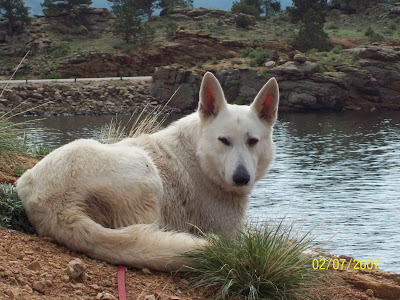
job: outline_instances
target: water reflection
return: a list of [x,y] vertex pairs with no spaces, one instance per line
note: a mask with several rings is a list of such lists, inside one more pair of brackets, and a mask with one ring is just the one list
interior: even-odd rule
[[[325,248],[337,254],[347,254],[359,259],[366,258],[380,259],[379,266],[385,270],[400,272],[400,253],[398,249],[400,245],[400,152],[400,112],[382,113],[299,114],[281,114],[276,127],[274,136],[277,146],[277,156],[267,177],[260,181],[252,192],[249,213],[250,217],[279,220],[285,217],[287,222],[294,222],[303,226],[303,230],[307,230],[315,226],[318,234],[314,243],[319,245],[329,240]],[[81,116],[77,117],[48,117],[27,128],[27,135],[30,143],[43,143],[53,146],[58,146],[81,137],[89,138],[98,136],[102,126],[111,122],[114,116]],[[126,121],[130,117],[120,117],[120,121]]]

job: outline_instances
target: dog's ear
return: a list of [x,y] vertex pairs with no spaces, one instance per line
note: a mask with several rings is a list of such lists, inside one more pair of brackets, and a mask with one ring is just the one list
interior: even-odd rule
[[272,125],[276,121],[279,101],[279,90],[277,82],[275,78],[271,78],[263,87],[258,93],[250,107],[254,110],[261,119],[267,122]]
[[221,110],[227,107],[227,103],[225,99],[223,91],[219,82],[215,76],[211,73],[207,72],[204,76],[201,84],[199,96],[200,100],[199,101],[199,106],[198,110],[200,115],[200,118],[204,120],[217,115]]

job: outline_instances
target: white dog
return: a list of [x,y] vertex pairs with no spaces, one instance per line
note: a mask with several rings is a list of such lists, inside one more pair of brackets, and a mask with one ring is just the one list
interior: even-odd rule
[[256,181],[264,177],[274,156],[274,145],[272,139],[272,128],[277,116],[279,93],[277,82],[273,77],[260,91],[250,106],[228,105],[218,80],[210,73],[206,73],[202,81],[198,111],[181,119],[164,129],[154,134],[125,139],[115,144],[105,145],[93,140],[76,140],[52,152],[18,180],[17,190],[30,221],[40,236],[50,236],[70,248],[107,262],[142,268],[146,267],[158,270],[176,270],[184,264],[184,259],[179,254],[206,245],[207,241],[197,236],[201,232],[211,232],[229,236],[241,227],[248,201],[248,195]]

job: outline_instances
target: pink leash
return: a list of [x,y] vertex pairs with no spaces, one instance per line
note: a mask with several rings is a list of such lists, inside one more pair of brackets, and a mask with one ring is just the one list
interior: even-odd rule
[[119,265],[118,270],[118,292],[119,300],[124,300],[128,299],[126,297],[125,278],[125,270],[126,270],[125,266],[121,265]]

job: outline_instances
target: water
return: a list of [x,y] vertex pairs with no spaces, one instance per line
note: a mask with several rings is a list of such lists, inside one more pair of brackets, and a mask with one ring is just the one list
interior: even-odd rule
[[[376,113],[352,113],[334,114],[281,114],[275,128],[274,136],[277,146],[277,155],[266,178],[260,181],[251,194],[251,201],[248,214],[250,218],[280,220],[285,217],[285,222],[303,226],[303,230],[315,229],[315,245],[325,245],[324,248],[334,254],[344,254],[360,259],[381,259],[378,266],[384,270],[400,273],[400,112]],[[48,117],[27,127],[27,136],[31,143],[43,143],[54,147],[81,137],[95,137],[99,135],[102,126],[111,122],[112,116],[80,116],[76,117]]]

